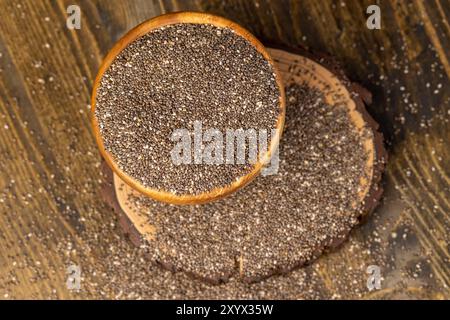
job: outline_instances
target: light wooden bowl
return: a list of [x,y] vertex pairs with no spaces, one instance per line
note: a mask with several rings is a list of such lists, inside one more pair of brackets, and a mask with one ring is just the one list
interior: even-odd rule
[[[239,25],[231,21],[221,17],[205,13],[189,12],[180,12],[178,13],[167,14],[156,17],[137,26],[120,39],[110,51],[105,58],[100,68],[94,83],[91,101],[91,118],[94,135],[100,151],[104,159],[115,174],[119,176],[121,180],[140,193],[160,201],[173,204],[198,204],[213,201],[224,197],[238,190],[253,180],[260,172],[263,167],[269,162],[277,147],[283,130],[285,117],[285,94],[282,79],[270,55],[263,45],[248,31]],[[230,185],[218,187],[210,191],[196,195],[182,194],[184,195],[176,195],[167,191],[154,189],[145,187],[138,181],[121,170],[109,152],[105,149],[101,135],[97,118],[95,115],[96,99],[97,90],[99,86],[103,75],[116,58],[119,53],[131,43],[140,37],[155,29],[165,26],[179,23],[210,24],[219,27],[233,29],[235,33],[249,41],[254,47],[271,65],[275,73],[277,83],[280,93],[280,112],[276,123],[277,133],[272,139],[266,153],[261,154],[258,161],[249,173],[237,179]]]

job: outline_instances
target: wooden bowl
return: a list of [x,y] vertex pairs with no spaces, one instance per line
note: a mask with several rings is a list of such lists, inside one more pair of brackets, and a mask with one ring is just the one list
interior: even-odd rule
[[[254,179],[260,172],[263,167],[269,162],[277,147],[283,130],[285,117],[285,95],[281,77],[270,55],[263,45],[248,31],[237,24],[224,18],[210,14],[193,12],[181,12],[162,15],[149,20],[137,26],[129,32],[115,44],[105,58],[100,68],[94,83],[91,101],[91,118],[94,135],[100,151],[103,157],[113,172],[119,176],[121,180],[140,193],[160,201],[173,204],[197,204],[204,203],[216,200],[226,196],[236,191],[244,186]],[[230,185],[218,187],[210,191],[196,195],[182,194],[184,195],[176,195],[167,191],[144,187],[141,183],[121,170],[109,152],[105,149],[100,132],[99,126],[95,112],[97,90],[101,82],[102,76],[113,62],[119,53],[131,43],[137,39],[155,29],[165,26],[179,23],[204,24],[210,24],[219,27],[232,29],[238,35],[244,38],[251,43],[254,47],[270,64],[273,68],[280,93],[279,103],[280,107],[280,112],[276,123],[277,133],[272,139],[266,153],[260,155],[259,160],[253,165],[253,169],[247,174],[237,179]]]

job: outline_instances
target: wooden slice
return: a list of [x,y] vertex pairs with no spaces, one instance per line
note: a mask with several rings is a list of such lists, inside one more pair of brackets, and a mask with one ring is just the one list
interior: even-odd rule
[[[358,195],[351,207],[362,209],[355,213],[359,219],[374,209],[382,193],[380,181],[386,160],[386,153],[383,146],[382,135],[377,131],[378,126],[366,111],[364,103],[370,103],[371,99],[370,93],[359,86],[349,82],[339,67],[329,59],[317,59],[320,63],[316,61],[305,52],[301,51],[302,55],[277,49],[268,49],[277,66],[285,85],[299,84],[322,91],[328,104],[344,106],[347,108],[349,117],[360,136],[366,155],[364,169],[365,173],[360,175]],[[336,236],[319,247],[311,248],[311,253],[303,258],[299,258],[284,265],[275,264],[259,272],[246,272],[246,269],[251,269],[253,261],[249,261],[242,253],[236,252],[236,256],[232,258],[233,262],[226,263],[218,274],[204,274],[202,268],[196,269],[180,267],[176,261],[155,261],[172,270],[181,270],[203,279],[214,282],[226,281],[231,276],[239,276],[245,281],[255,281],[277,273],[283,273],[312,261],[326,250],[338,246],[347,236],[353,224],[344,233]],[[109,199],[116,207],[124,227],[136,244],[143,244],[150,243],[149,250],[153,250],[152,246],[164,230],[158,230],[157,224],[149,220],[148,213],[140,212],[129,199],[133,197],[142,197],[139,193],[122,181],[118,175],[114,175],[112,192],[116,195],[116,199]],[[165,248],[164,250],[176,250],[173,248]],[[202,210],[197,205],[195,210]],[[233,199],[240,196],[239,192]],[[184,227],[180,223],[180,228]]]
[[[193,204],[204,203],[216,200],[226,196],[236,191],[244,186],[254,179],[260,172],[263,166],[270,161],[271,156],[277,147],[283,130],[285,115],[285,99],[283,86],[281,77],[270,55],[262,44],[248,31],[239,25],[227,19],[217,16],[209,14],[196,12],[181,12],[177,13],[165,14],[149,20],[137,26],[126,34],[123,38],[118,41],[105,58],[100,68],[94,83],[91,101],[91,120],[95,138],[100,151],[104,159],[109,166],[123,181],[136,190],[154,199],[165,202],[175,204]],[[98,120],[95,114],[97,91],[99,87],[103,76],[118,55],[131,43],[142,36],[152,31],[161,27],[179,23],[202,24],[210,24],[219,27],[232,29],[237,34],[251,43],[254,47],[268,62],[272,67],[276,77],[276,81],[280,92],[279,103],[279,113],[275,127],[277,131],[271,139],[270,144],[265,152],[261,152],[256,163],[252,167],[250,171],[243,176],[237,176],[235,180],[231,184],[223,186],[219,186],[209,191],[198,194],[177,194],[164,190],[159,190],[143,186],[138,180],[121,170],[111,154],[105,148],[100,132]]]

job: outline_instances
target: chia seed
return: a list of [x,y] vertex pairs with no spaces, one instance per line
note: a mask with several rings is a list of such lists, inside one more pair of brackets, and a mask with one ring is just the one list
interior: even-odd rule
[[270,130],[275,128],[280,111],[280,93],[272,66],[248,41],[230,29],[206,24],[175,24],[151,31],[130,44],[117,56],[103,76],[97,91],[95,112],[105,148],[112,156],[120,169],[146,187],[178,194],[197,195],[216,188],[227,186],[253,170],[254,165],[247,162],[243,164],[225,164],[221,165],[187,164],[176,165],[171,160],[170,152],[175,144],[169,139],[175,129],[186,129],[192,132],[194,121],[201,121],[204,129],[213,128],[224,132],[228,129],[241,129]]
[[[145,197],[130,195],[128,199],[140,214],[148,214],[148,222],[156,227],[155,238],[148,243],[148,250],[152,259],[175,269],[209,279],[225,279],[238,273],[245,279],[257,279],[266,277],[276,272],[290,270],[313,259],[327,247],[346,236],[352,227],[356,225],[363,209],[363,204],[359,198],[360,179],[364,177],[367,157],[361,138],[350,118],[346,105],[327,105],[320,92],[296,85],[287,88],[287,108],[285,133],[280,144],[280,168],[277,175],[256,178],[252,184],[226,199],[203,205],[187,206],[177,206],[160,203]],[[372,132],[367,127],[367,135]]]

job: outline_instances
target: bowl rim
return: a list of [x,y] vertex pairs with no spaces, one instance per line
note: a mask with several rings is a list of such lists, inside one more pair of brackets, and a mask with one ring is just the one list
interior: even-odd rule
[[[91,123],[96,142],[102,156],[110,168],[128,185],[140,193],[156,200],[172,204],[197,204],[210,202],[227,196],[243,187],[253,180],[276,152],[284,127],[286,105],[284,87],[280,73],[269,53],[259,40],[243,27],[232,21],[222,17],[206,13],[185,11],[160,15],[141,23],[126,33],[122,38],[118,40],[103,60],[94,82],[91,99]],[[232,29],[235,33],[249,41],[255,48],[269,62],[275,75],[277,85],[280,93],[279,102],[280,110],[275,129],[276,133],[271,139],[267,152],[263,153],[253,167],[251,171],[235,180],[229,185],[217,187],[207,192],[192,195],[188,194],[176,194],[163,190],[145,187],[138,181],[121,170],[109,152],[105,149],[100,132],[100,128],[95,114],[97,90],[101,82],[103,75],[121,52],[132,42],[153,30],[169,25],[180,23],[209,24],[219,27]]]

